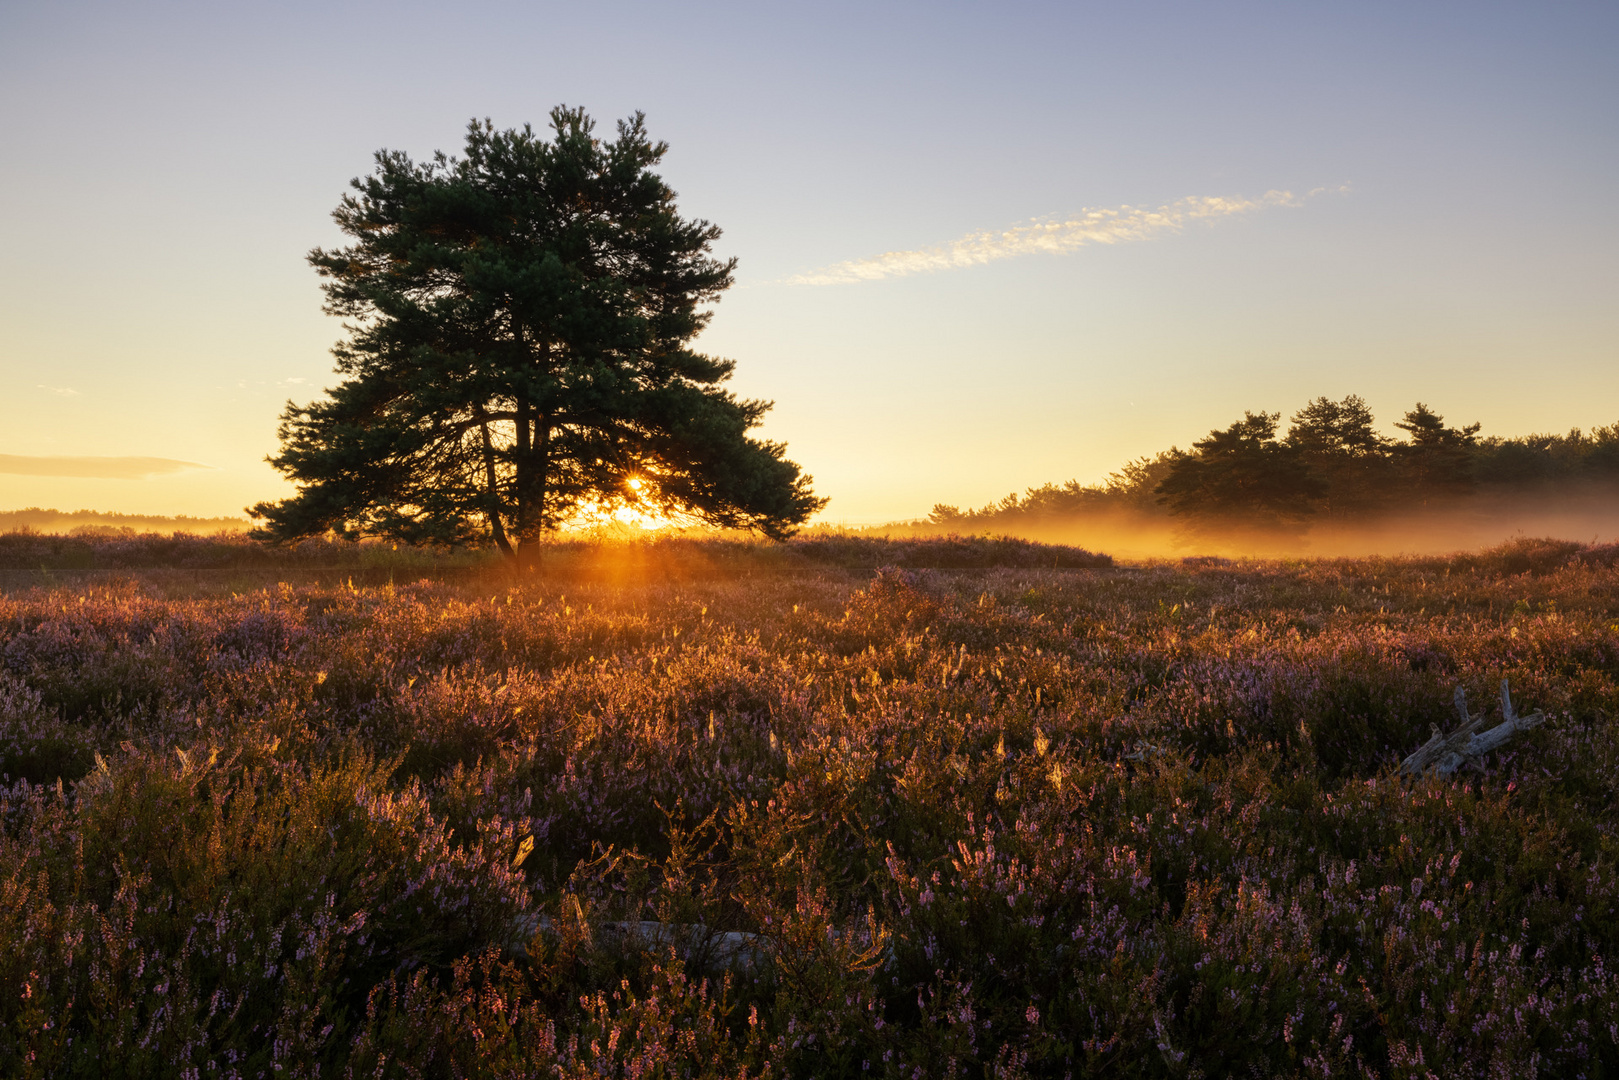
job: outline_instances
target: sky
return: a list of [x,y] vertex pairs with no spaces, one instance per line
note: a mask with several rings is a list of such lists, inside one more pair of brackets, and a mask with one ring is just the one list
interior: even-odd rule
[[331,386],[339,321],[324,315],[308,249],[343,243],[329,212],[379,149],[457,151],[470,118],[540,126],[557,103],[585,106],[604,128],[637,109],[671,149],[661,169],[685,214],[716,222],[739,272],[698,347],[736,360],[735,392],[776,402],[760,434],[784,442],[830,502],[822,520],[862,524],[923,516],[936,502],[972,507],[1043,482],[1098,481],[1125,461],[1198,438],[1253,408],[1290,413],[1315,396],[1363,395],[1386,430],[1417,401],[1503,436],[1619,423],[1619,4],[1603,3],[670,3],[69,3],[0,3],[0,505],[213,517],[292,492],[270,465],[280,411]]

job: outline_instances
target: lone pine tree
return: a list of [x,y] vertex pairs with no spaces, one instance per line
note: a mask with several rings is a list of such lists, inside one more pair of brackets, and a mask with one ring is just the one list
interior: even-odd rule
[[720,387],[735,365],[689,348],[711,315],[702,309],[732,283],[734,263],[711,256],[717,226],[677,215],[673,192],[653,170],[668,146],[649,140],[641,113],[619,123],[615,140],[600,140],[584,110],[559,107],[551,112],[552,138],[473,122],[461,157],[436,156],[419,164],[400,152],[380,151],[373,174],[354,181],[333,217],[353,245],[308,256],[323,279],[327,312],[346,318],[347,337],[333,349],[342,379],[325,400],[285,409],[279,431],[283,449],[270,461],[299,486],[292,498],[251,506],[262,539],[287,540],[327,532],[381,536],[413,543],[459,543],[488,538],[512,559],[583,507],[628,504],[784,537],[824,504],[781,444],[749,437],[770,403],[737,398]]

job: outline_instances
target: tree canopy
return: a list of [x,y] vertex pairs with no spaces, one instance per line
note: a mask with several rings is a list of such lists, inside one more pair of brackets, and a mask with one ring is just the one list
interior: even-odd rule
[[1375,431],[1374,418],[1363,397],[1348,395],[1340,402],[1319,396],[1293,415],[1284,444],[1320,483],[1322,490],[1310,509],[1336,518],[1362,514],[1376,505],[1387,489],[1391,472],[1386,440]]
[[1280,413],[1247,413],[1244,419],[1193,444],[1191,451],[1172,448],[1128,462],[1100,484],[1048,484],[1012,494],[974,510],[938,503],[927,518],[931,524],[956,529],[1040,528],[1069,518],[1111,514],[1173,514],[1194,528],[1239,526],[1291,530],[1320,518],[1341,520],[1459,506],[1474,495],[1586,494],[1619,486],[1619,424],[1559,434],[1480,438],[1478,422],[1455,427],[1424,403],[1417,403],[1392,425],[1409,436],[1403,441],[1380,434],[1366,401],[1353,393],[1338,401],[1319,396],[1293,414],[1286,435],[1278,438]]
[[1398,447],[1398,459],[1406,475],[1409,486],[1418,499],[1425,503],[1435,498],[1468,493],[1474,488],[1474,450],[1481,425],[1476,422],[1459,429],[1446,425],[1442,417],[1423,403],[1419,402],[1394,425],[1409,434],[1409,442]]
[[327,312],[346,318],[347,336],[333,350],[342,380],[324,399],[302,407],[289,402],[280,426],[281,453],[269,460],[299,486],[294,497],[248,510],[267,524],[256,535],[280,541],[327,532],[388,537],[414,543],[459,543],[485,538],[513,556],[582,510],[626,505],[784,537],[824,504],[781,444],[750,437],[770,403],[737,398],[722,388],[735,364],[690,348],[711,314],[704,308],[730,286],[735,263],[711,255],[720,230],[707,221],[679,217],[673,192],[653,170],[668,148],[649,139],[641,113],[617,124],[616,139],[600,139],[584,110],[560,107],[551,112],[551,137],[472,122],[462,156],[416,162],[400,151],[379,151],[373,174],[356,180],[332,216],[353,244],[308,255],[323,281]]
[[1243,420],[1193,443],[1194,453],[1178,454],[1156,491],[1172,513],[1199,515],[1217,519],[1240,519],[1246,524],[1268,527],[1292,526],[1310,515],[1315,500],[1326,494],[1326,486],[1301,459],[1300,453],[1276,438],[1279,413],[1247,412]]

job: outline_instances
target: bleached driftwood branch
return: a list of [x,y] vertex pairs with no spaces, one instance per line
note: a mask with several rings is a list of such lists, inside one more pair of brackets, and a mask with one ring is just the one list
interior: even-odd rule
[[1163,747],[1148,742],[1144,740],[1138,740],[1135,750],[1122,756],[1124,760],[1135,762],[1145,762],[1154,754],[1161,754],[1165,752]]
[[1436,725],[1432,730],[1432,737],[1402,763],[1401,772],[1412,776],[1431,770],[1441,775],[1451,775],[1465,763],[1474,762],[1508,742],[1516,735],[1545,722],[1545,714],[1539,711],[1525,716],[1517,716],[1511,700],[1507,680],[1503,679],[1501,685],[1501,699],[1503,722],[1485,731],[1486,718],[1484,714],[1469,714],[1463,688],[1457,685],[1454,700],[1462,725],[1448,735],[1441,733]]
[[[750,973],[760,968],[768,960],[768,954],[757,934],[738,931],[716,931],[702,924],[675,924],[652,921],[614,922],[597,923],[592,929],[612,940],[615,944],[648,947],[674,946],[684,958],[702,961],[704,967],[737,970]],[[551,932],[553,924],[548,917],[534,912],[520,917],[514,927],[513,951],[526,955],[526,943],[537,932]]]

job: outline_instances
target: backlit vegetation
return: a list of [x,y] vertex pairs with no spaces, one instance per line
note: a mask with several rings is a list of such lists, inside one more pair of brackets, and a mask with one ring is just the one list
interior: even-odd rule
[[[1541,541],[1448,559],[1228,563],[1218,558],[1075,570],[1072,551],[958,541],[960,569],[844,569],[948,561],[925,547],[822,538],[826,551],[688,542],[630,550],[617,577],[600,551],[550,552],[544,581],[478,573],[386,585],[270,585],[129,575],[0,593],[0,1075],[263,1076],[1612,1076],[1619,1065],[1619,567],[1619,548]],[[1551,718],[1476,771],[1401,781],[1393,767],[1450,716],[1458,682],[1480,708],[1505,676],[1519,704]]]

